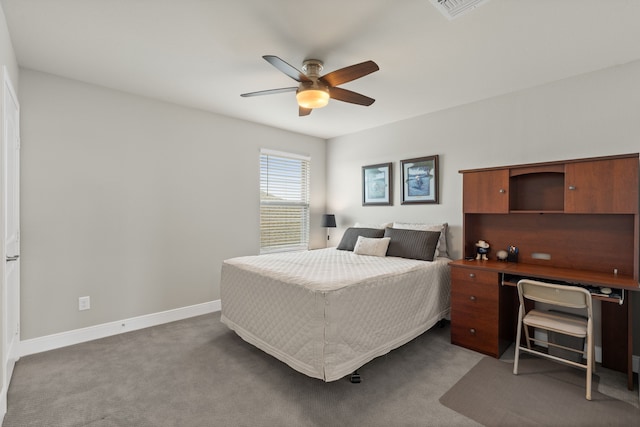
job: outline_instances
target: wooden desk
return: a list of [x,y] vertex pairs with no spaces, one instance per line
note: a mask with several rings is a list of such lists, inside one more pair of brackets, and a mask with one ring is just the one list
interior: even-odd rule
[[[514,341],[517,298],[515,286],[505,286],[521,278],[544,279],[624,290],[627,298],[621,299],[622,304],[611,303],[609,298],[601,297],[602,345],[602,366],[628,373],[628,386],[633,387],[632,360],[631,310],[627,291],[637,291],[640,277],[640,153],[631,153],[611,156],[462,170],[463,178],[463,254],[468,257],[476,257],[476,242],[483,240],[491,244],[490,261],[456,261],[452,263],[452,342],[497,357]],[[512,246],[519,247],[519,263],[495,262],[495,252]]]
[[450,263],[452,280],[451,339],[452,343],[496,357],[500,356],[515,340],[517,293],[515,285],[520,278],[544,279],[591,286],[606,287],[619,290],[623,298],[619,299],[594,295],[594,298],[602,300],[601,311],[602,349],[602,366],[627,373],[629,390],[633,388],[632,353],[632,316],[628,292],[640,291],[639,283],[631,276],[610,274],[574,269],[543,266],[535,264],[513,263],[494,261],[459,260]]

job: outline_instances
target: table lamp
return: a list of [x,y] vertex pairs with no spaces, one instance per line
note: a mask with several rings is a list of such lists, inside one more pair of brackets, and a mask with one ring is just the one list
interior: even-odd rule
[[[322,219],[322,227],[329,228],[336,228],[336,224],[335,215],[333,214],[323,214]],[[327,229],[327,240],[331,239],[330,238],[329,234]]]

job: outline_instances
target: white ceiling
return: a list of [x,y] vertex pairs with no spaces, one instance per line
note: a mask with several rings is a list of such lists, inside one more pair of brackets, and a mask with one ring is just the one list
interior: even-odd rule
[[[427,0],[1,0],[15,51],[20,66],[169,102],[323,138],[331,138],[592,71],[640,59],[640,0],[492,0],[450,22]],[[276,55],[300,69],[303,59],[316,58],[325,61],[324,73],[367,60],[375,60],[380,71],[341,86],[376,99],[372,106],[366,107],[334,101],[306,117],[298,117],[294,92],[241,99],[240,93],[297,85],[294,81],[260,58],[266,54]]]

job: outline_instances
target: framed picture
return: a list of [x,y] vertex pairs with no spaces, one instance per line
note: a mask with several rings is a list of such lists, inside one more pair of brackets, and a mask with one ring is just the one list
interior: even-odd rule
[[401,160],[402,174],[402,204],[439,203],[438,196],[439,179],[438,168],[438,155],[405,160]]
[[363,199],[363,206],[378,205],[392,205],[392,163],[376,164],[362,167],[363,191],[362,189]]

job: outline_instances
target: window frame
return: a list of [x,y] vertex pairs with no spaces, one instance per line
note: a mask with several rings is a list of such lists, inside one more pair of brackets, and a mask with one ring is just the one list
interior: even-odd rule
[[[293,153],[266,149],[261,149],[259,158],[260,168],[260,181],[259,185],[260,203],[260,254],[308,250],[310,233],[310,177],[311,157]],[[293,173],[293,179],[289,181],[288,176]],[[273,193],[280,193],[279,197]]]

